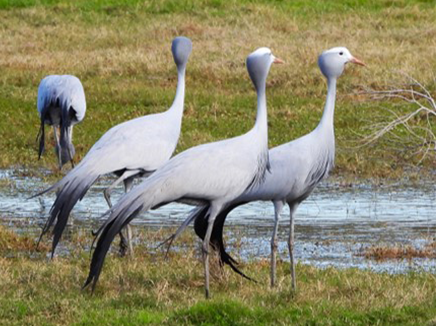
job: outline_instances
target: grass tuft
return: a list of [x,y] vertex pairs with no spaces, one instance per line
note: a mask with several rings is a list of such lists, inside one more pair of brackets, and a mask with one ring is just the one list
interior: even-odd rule
[[436,258],[436,246],[435,241],[427,244],[422,248],[416,248],[410,245],[384,246],[379,245],[370,247],[365,249],[357,255],[370,259],[380,260],[399,259],[427,258]]
[[[252,283],[225,269],[220,271],[218,264],[212,264],[211,301],[204,300],[203,278],[200,246],[192,248],[192,236],[184,236],[178,250],[172,252],[168,261],[163,258],[163,252],[150,250],[147,239],[166,236],[161,230],[156,232],[151,231],[141,234],[142,245],[136,248],[134,259],[121,259],[115,252],[109,255],[96,291],[93,295],[80,289],[89,269],[89,255],[81,250],[73,250],[50,261],[29,251],[22,252],[18,255],[3,255],[0,259],[0,325],[139,325],[273,325],[368,325],[372,324],[393,325],[431,325],[436,315],[436,303],[434,299],[436,288],[436,278],[431,273],[413,273],[402,275],[379,274],[355,269],[340,270],[333,268],[321,269],[301,264],[297,266],[298,292],[292,293],[288,262],[278,261],[277,288],[269,289],[269,265],[267,260],[251,260],[244,264],[243,270],[260,282]],[[18,235],[2,227],[0,234],[4,248],[13,248],[16,242],[27,242],[28,235]],[[82,236],[71,236],[69,248],[75,248],[75,239],[79,239],[79,246],[82,246]],[[86,241],[91,242],[90,236]]]
[[[0,225],[0,254],[5,255],[9,255],[13,253],[26,252],[32,252],[36,250],[36,243],[34,239],[29,235],[18,236],[17,234],[5,228],[4,226]],[[48,251],[49,247],[45,244],[42,244],[38,247],[38,251],[44,252]]]

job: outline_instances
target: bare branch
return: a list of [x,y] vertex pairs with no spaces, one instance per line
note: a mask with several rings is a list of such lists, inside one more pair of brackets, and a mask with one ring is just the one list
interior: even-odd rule
[[[358,147],[367,146],[378,141],[382,138],[390,142],[391,146],[399,146],[398,150],[406,154],[419,157],[418,164],[422,163],[430,154],[436,155],[436,103],[435,98],[430,92],[428,88],[414,78],[404,73],[400,73],[409,81],[409,84],[398,87],[392,86],[388,86],[381,90],[366,88],[357,94],[362,95],[368,95],[372,99],[378,101],[396,100],[404,103],[401,107],[401,111],[382,106],[382,109],[388,112],[391,118],[385,118],[377,122],[371,122],[370,133],[362,138]],[[404,108],[408,110],[404,114]]]

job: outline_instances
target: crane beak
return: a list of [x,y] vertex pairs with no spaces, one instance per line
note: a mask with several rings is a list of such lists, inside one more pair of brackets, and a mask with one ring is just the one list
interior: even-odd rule
[[354,57],[352,57],[350,61],[352,63],[357,64],[362,66],[366,66],[366,64],[362,61]]
[[282,59],[275,57],[274,58],[273,63],[278,64],[284,64],[285,63]]

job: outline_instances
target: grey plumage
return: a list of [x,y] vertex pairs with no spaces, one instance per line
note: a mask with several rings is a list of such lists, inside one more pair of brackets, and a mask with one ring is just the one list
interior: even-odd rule
[[267,164],[266,160],[258,157],[267,157],[267,120],[265,86],[265,82],[270,66],[276,59],[269,49],[261,48],[250,55],[247,60],[247,68],[258,93],[258,101],[256,122],[253,128],[247,133],[241,136],[217,142],[196,146],[177,155],[160,168],[156,172],[127,194],[122,197],[109,213],[109,217],[100,230],[99,237],[92,258],[89,274],[84,286],[91,284],[93,289],[98,281],[106,254],[114,237],[121,229],[141,212],[171,201],[182,201],[187,199],[191,202],[198,200],[200,203],[209,202],[206,214],[208,218],[208,226],[203,245],[203,254],[205,273],[205,283],[206,297],[209,297],[209,272],[208,249],[210,234],[216,214],[245,190],[257,174],[263,174]]
[[45,148],[45,124],[53,126],[55,141],[55,148],[58,159],[59,169],[67,162],[72,161],[75,153],[75,149],[72,140],[72,136],[73,126],[84,119],[86,111],[86,103],[84,90],[80,81],[77,77],[70,75],[50,75],[42,79],[38,88],[37,108],[40,118],[40,128],[37,139],[39,144],[38,157],[40,158]]
[[[223,228],[226,217],[234,209],[251,201],[260,200],[270,200],[274,203],[275,211],[275,223],[271,246],[272,252],[271,265],[271,286],[275,281],[275,254],[277,246],[277,241],[276,237],[280,213],[285,204],[289,205],[291,222],[288,243],[291,261],[291,272],[294,290],[296,287],[294,259],[293,255],[294,235],[294,213],[300,203],[306,199],[320,182],[327,177],[334,165],[335,148],[333,119],[336,93],[336,80],[342,73],[346,62],[362,63],[353,57],[346,48],[334,48],[324,52],[319,59],[319,67],[328,80],[328,93],[323,116],[317,128],[310,133],[298,139],[271,149],[269,153],[271,168],[271,173],[266,175],[265,181],[257,186],[247,191],[234,201],[225,209],[220,212],[216,219],[211,237],[211,244],[219,253],[221,262],[228,265],[239,274],[245,276],[236,266],[236,261],[226,252],[223,237]],[[201,207],[193,210],[184,223],[171,238],[171,243],[187,226],[191,222],[195,220],[195,231],[200,238],[205,238],[206,227],[204,222],[206,218],[205,213],[208,207]]]
[[111,207],[110,192],[119,182],[124,182],[127,192],[131,186],[133,177],[148,176],[155,170],[168,161],[176,147],[180,134],[184,103],[185,91],[185,78],[186,64],[192,49],[192,42],[187,37],[176,37],[172,43],[172,49],[174,60],[177,66],[178,82],[176,93],[172,106],[165,112],[144,116],[116,125],[106,132],[92,147],[80,163],[61,180],[36,196],[51,191],[56,191],[56,199],[50,211],[50,216],[42,232],[41,238],[55,222],[52,250],[52,256],[66,225],[70,213],[77,202],[83,198],[87,191],[100,176],[110,173],[114,173],[119,177],[104,193],[109,206]]
[[[78,176],[70,175],[66,183],[57,189],[56,199],[50,210],[50,215],[41,233],[38,243],[40,242],[44,234],[47,233],[51,226],[56,221],[55,226],[53,230],[52,257],[65,228],[68,220],[69,215],[76,203],[84,197],[88,189],[92,186],[99,176],[97,173],[90,172],[89,174],[85,175],[81,172]],[[50,191],[57,188],[51,187],[44,192]],[[80,168],[78,171],[82,172]]]

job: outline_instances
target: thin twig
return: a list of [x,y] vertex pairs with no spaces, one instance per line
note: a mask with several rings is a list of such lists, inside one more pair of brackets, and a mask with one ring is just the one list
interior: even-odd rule
[[[413,151],[412,155],[419,155],[420,157],[418,164],[422,163],[430,153],[436,153],[436,134],[435,130],[436,106],[435,98],[431,94],[427,87],[414,78],[404,73],[400,73],[404,76],[412,83],[407,86],[399,87],[398,88],[390,86],[383,90],[365,89],[357,94],[364,95],[368,95],[374,100],[398,100],[407,104],[408,112],[402,114],[390,108],[381,107],[390,114],[392,118],[371,125],[372,132],[361,139],[359,147],[367,146],[378,141],[383,137],[389,140],[393,143],[401,144],[400,151],[409,154]],[[414,119],[418,117],[423,117],[423,119]],[[403,128],[401,132],[398,128]],[[405,136],[404,131],[407,133]]]

